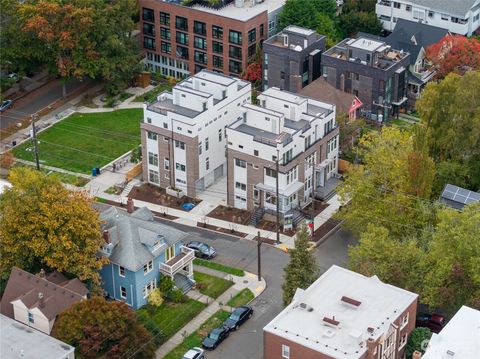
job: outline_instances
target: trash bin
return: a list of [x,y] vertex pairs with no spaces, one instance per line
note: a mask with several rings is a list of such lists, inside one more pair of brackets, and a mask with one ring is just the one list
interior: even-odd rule
[[100,168],[97,167],[96,169],[97,175],[100,175]]
[[17,143],[15,139],[14,141],[13,139],[12,144],[13,147],[16,146]]
[[96,168],[92,168],[92,176],[95,176],[93,177],[97,176],[97,173]]

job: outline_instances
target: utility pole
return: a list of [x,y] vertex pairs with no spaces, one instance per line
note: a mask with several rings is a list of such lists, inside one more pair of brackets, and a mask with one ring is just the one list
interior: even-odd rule
[[279,191],[279,150],[277,146],[276,167],[276,243],[280,245],[280,222],[279,215],[280,210]]
[[39,170],[40,170],[39,156],[38,150],[38,146],[36,132],[35,121],[38,120],[38,115],[36,114],[34,114],[30,117],[32,117],[32,139],[34,147],[35,160],[36,164],[36,169]]
[[261,246],[263,242],[263,238],[262,240],[260,236],[260,231],[258,231],[257,239],[258,237],[257,244],[257,255],[258,273],[258,281],[261,281]]

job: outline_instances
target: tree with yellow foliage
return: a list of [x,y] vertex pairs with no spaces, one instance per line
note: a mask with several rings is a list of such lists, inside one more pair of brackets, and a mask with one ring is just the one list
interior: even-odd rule
[[59,181],[40,172],[25,168],[15,168],[10,171],[9,179],[12,184],[12,188],[6,190],[0,197],[0,248],[1,253],[0,272],[0,278],[7,278],[13,265],[35,273],[41,268],[73,274],[81,280],[89,280],[95,283],[99,282],[99,270],[107,260],[97,257],[97,252],[103,242],[100,229],[100,220],[98,214],[92,207],[92,199],[84,192],[67,190]]

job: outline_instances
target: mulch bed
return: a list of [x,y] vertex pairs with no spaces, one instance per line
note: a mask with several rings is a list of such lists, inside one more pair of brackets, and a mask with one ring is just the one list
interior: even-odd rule
[[[178,217],[167,214],[165,215],[162,213],[154,211],[151,211],[154,215],[163,219],[174,220],[180,218]],[[119,207],[126,209],[126,206],[114,201],[103,199],[98,203],[103,203],[114,206]],[[136,210],[141,207],[139,207],[135,206],[134,209]]]
[[313,207],[312,209],[312,204],[310,204],[302,210],[304,213],[308,214],[313,218],[326,209],[329,205],[330,204],[317,200],[313,200],[314,209]]
[[248,234],[244,233],[236,231],[233,232],[229,229],[224,228],[215,226],[213,225],[205,224],[201,222],[197,222],[197,227],[203,228],[219,232],[226,234],[233,235],[241,238],[245,238],[247,235]]
[[249,211],[239,209],[232,207],[228,207],[222,205],[218,206],[212,211],[207,215],[210,217],[240,224],[248,224],[250,220],[252,213]]
[[[274,239],[264,237],[260,237],[260,238],[263,242],[264,243],[272,245],[275,245],[276,244],[276,240]],[[256,235],[253,239],[254,241],[258,241],[259,239]]]
[[[268,231],[275,232],[276,232],[276,222],[270,221],[263,219],[257,223],[256,228]],[[288,236],[293,236],[296,234],[296,230],[292,230],[282,231],[282,227],[281,225],[280,232],[281,233]]]
[[334,228],[340,223],[340,221],[332,218],[330,218],[315,231],[313,236],[311,241],[318,242]]
[[128,197],[142,201],[153,203],[159,205],[173,208],[183,210],[182,205],[186,203],[192,203],[196,205],[202,201],[185,196],[181,198],[177,198],[173,196],[168,195],[164,189],[148,184],[143,184],[138,187],[134,187],[128,195]]

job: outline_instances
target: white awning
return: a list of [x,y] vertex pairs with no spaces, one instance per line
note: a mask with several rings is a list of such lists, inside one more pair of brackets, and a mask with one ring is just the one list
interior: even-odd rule
[[[302,189],[304,185],[303,183],[296,181],[295,181],[285,188],[286,189],[279,188],[279,195],[281,196],[288,197]],[[267,185],[263,183],[258,183],[255,187],[258,189],[275,194],[276,192],[276,188],[272,186]]]
[[321,162],[321,163],[316,165],[316,170],[320,170],[326,168],[332,161],[331,157],[326,159]]

